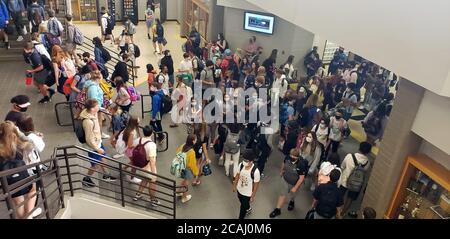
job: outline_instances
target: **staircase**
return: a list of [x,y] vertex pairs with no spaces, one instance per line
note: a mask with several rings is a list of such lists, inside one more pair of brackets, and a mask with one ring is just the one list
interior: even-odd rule
[[[15,62],[24,60],[22,55],[23,51],[23,47],[25,43],[30,40],[30,34],[29,23],[28,21],[24,21],[25,26],[28,34],[24,36],[24,40],[18,43],[16,40],[18,36],[16,31],[14,26],[14,34],[13,35],[9,35],[10,49],[6,49],[2,40],[0,43],[0,62]],[[60,22],[64,25],[66,12],[65,0],[59,0],[59,13],[56,14],[56,16]],[[45,9],[46,14],[50,7],[46,4]],[[11,24],[12,27],[15,24]]]

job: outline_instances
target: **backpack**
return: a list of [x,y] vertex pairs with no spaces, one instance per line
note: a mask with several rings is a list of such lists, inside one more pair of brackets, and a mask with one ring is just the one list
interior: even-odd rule
[[178,178],[182,178],[184,176],[184,172],[186,169],[187,161],[186,163],[187,152],[181,152],[177,153],[171,164],[170,173]]
[[366,122],[368,123],[363,124],[363,127],[366,132],[372,135],[377,135],[380,131],[382,127],[381,123],[382,121],[380,118],[374,115]]
[[47,33],[45,33],[45,38],[47,39],[45,39],[47,43],[50,50],[54,47],[53,46],[57,45],[61,45],[61,41],[60,41],[59,37],[49,32]]
[[[254,180],[254,174],[257,168],[256,165],[253,165],[253,167],[251,171],[251,173],[252,183]],[[243,170],[244,166],[242,162],[240,165],[239,173]]]
[[72,91],[71,85],[75,77],[75,76],[68,78],[64,83],[63,88],[63,92],[65,95],[69,95]]
[[114,28],[114,25],[112,21],[111,17],[105,17],[107,21],[107,25],[105,31],[106,32],[111,31],[111,33]]
[[74,127],[75,133],[77,137],[79,142],[83,144],[87,143],[86,142],[86,138],[85,133],[83,126],[83,123],[85,119],[75,119],[74,122]]
[[132,103],[134,103],[140,100],[141,99],[141,95],[136,89],[134,86],[128,86],[127,90],[130,97],[130,101],[131,99]]
[[141,54],[140,49],[136,44],[132,44],[134,45],[134,54],[135,58],[141,57],[140,56]]
[[109,75],[109,71],[108,70],[105,66],[105,65],[99,62],[95,61],[95,62],[97,66],[99,71],[101,72],[103,79],[108,79]]
[[367,164],[367,163],[363,165],[358,163],[355,155],[351,154],[355,167],[354,167],[347,180],[347,187],[349,191],[354,192],[360,192],[362,188],[365,178],[366,171],[364,168]]
[[[82,45],[84,41],[84,37],[82,32],[75,26],[71,26],[75,29],[74,30],[73,42],[78,45]],[[103,51],[102,54],[103,56]]]
[[197,57],[196,56],[193,60],[192,58],[192,64],[194,68],[194,61],[198,62],[197,63],[197,72],[200,72],[196,75],[195,79],[198,80],[200,79],[200,75],[202,75],[200,73],[204,70],[205,66],[204,62]]
[[160,110],[161,116],[165,114],[170,112],[172,109],[173,105],[171,97],[167,95],[164,95],[161,100],[161,105]]
[[39,6],[32,6],[31,9],[31,18],[32,16],[31,22],[33,26],[37,26],[38,29],[38,27],[42,22],[42,17],[40,13],[39,12],[39,8],[42,8]]
[[99,83],[99,87],[101,88],[103,92],[105,97],[109,100],[110,99],[112,99],[113,95],[113,91],[112,87],[105,79],[101,79]]
[[[23,156],[20,152],[16,152],[15,158],[11,160],[4,160],[0,165],[0,171],[4,171],[13,169],[24,166],[26,165],[24,161],[23,160]],[[11,185],[21,181],[31,176],[29,174],[26,169],[7,176],[6,177],[8,185]],[[31,187],[31,185],[30,185],[25,188],[27,188]],[[5,186],[7,185],[2,185]]]
[[103,59],[105,62],[105,63],[111,60],[111,56],[108,50],[107,51],[104,47],[100,47],[101,53],[101,55]]
[[152,141],[148,141],[143,144],[141,143],[142,139],[142,137],[139,141],[138,145],[133,149],[132,154],[131,160],[133,165],[137,167],[141,168],[145,167],[148,163],[146,149],[145,151],[145,146],[146,144],[151,142]]
[[59,25],[57,20],[53,19],[54,20],[49,20],[48,23],[48,33],[49,33],[57,37],[60,37],[61,35],[60,28],[59,30]]
[[224,146],[224,151],[227,153],[231,154],[235,154],[240,151],[239,138],[239,134],[229,132],[225,141]]
[[163,37],[164,33],[164,30],[162,26],[161,25],[157,25],[156,30],[157,36],[159,37]]

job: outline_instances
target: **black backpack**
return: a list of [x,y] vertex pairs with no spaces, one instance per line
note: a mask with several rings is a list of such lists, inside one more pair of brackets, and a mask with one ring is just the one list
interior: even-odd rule
[[161,106],[160,110],[161,116],[165,114],[170,112],[172,109],[173,105],[171,97],[168,95],[164,95],[161,100]]
[[111,17],[107,17],[106,16],[107,24],[105,31],[110,30],[110,31],[114,30],[114,25],[112,21]]
[[95,62],[97,66],[99,71],[101,72],[102,76],[104,79],[108,79],[109,75],[109,72],[107,68],[104,64],[101,63],[96,61],[97,62]]
[[161,25],[157,25],[156,32],[158,37],[163,37],[164,35],[164,30],[162,26]]
[[86,137],[85,132],[83,127],[83,123],[84,119],[75,119],[74,122],[74,127],[75,133],[77,137],[79,142],[83,144],[87,143],[86,142]]
[[108,50],[107,50],[103,47],[100,48],[102,57],[105,62],[105,63],[111,60],[111,56]]
[[135,43],[134,45],[134,54],[135,58],[141,57],[140,56],[141,54],[140,49]]
[[[251,176],[253,182],[254,180],[254,174],[257,168],[256,165],[253,165],[253,167],[251,171]],[[241,162],[240,166],[239,173],[243,170],[244,166]]]
[[[2,160],[5,162],[0,163],[0,171],[4,171],[14,169],[26,165],[24,161],[23,160],[23,156],[20,152],[16,152],[15,158],[10,160]],[[25,168],[25,170],[17,172],[13,174],[6,177],[7,179],[8,185],[11,185],[27,178],[30,176],[27,170]]]

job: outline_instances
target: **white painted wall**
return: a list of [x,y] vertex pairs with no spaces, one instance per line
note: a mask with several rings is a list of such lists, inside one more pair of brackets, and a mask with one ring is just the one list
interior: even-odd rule
[[[397,73],[401,76],[437,94],[449,97],[450,93],[450,1],[446,0],[413,1],[409,0],[382,0],[372,1],[350,0],[331,1],[315,0],[245,0],[250,3],[291,22],[342,46],[351,51],[371,61]],[[228,0],[222,2],[232,2]]]
[[429,91],[426,91],[423,98],[412,127],[412,131],[450,156],[450,98],[440,96]]
[[180,0],[168,0],[167,3],[167,20],[176,20],[178,19],[178,15],[179,11],[178,12],[179,4]]
[[450,155],[439,149],[430,143],[425,140],[423,140],[419,152],[428,156],[434,160],[442,165],[449,170],[450,170]]
[[[269,55],[274,48],[278,49],[277,65],[283,64],[287,59],[290,54],[295,55],[294,64],[295,68],[299,69],[299,74],[306,75],[303,65],[303,57],[312,49],[314,36],[311,32],[305,30],[281,18],[277,17],[275,19],[274,35],[271,35],[248,31],[243,29],[244,17],[245,10],[231,7],[224,7],[224,35],[229,44],[231,49],[242,48],[246,46],[250,37],[255,35],[258,43],[264,48],[263,53],[260,57],[261,64]],[[237,7],[246,7],[242,3]],[[230,5],[231,0],[227,5]]]

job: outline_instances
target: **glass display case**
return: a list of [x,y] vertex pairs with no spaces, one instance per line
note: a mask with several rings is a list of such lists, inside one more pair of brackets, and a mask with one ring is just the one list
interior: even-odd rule
[[442,166],[426,156],[410,156],[407,160],[403,173],[392,201],[391,206],[387,214],[387,218],[396,219],[450,219],[450,172]]
[[99,13],[97,11],[98,7],[98,0],[71,0],[73,20],[75,21],[82,22],[86,22],[97,21]]
[[208,1],[194,0],[184,0],[185,9],[184,7],[184,13],[183,32],[188,35],[190,33],[192,26],[195,26],[197,30],[200,34],[203,41],[207,41],[207,34],[209,14],[208,5]]

